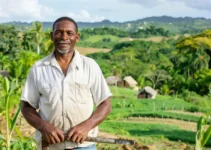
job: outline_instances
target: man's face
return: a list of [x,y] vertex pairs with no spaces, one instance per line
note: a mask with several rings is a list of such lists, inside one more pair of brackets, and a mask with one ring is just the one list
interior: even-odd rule
[[79,40],[80,35],[77,33],[75,25],[71,22],[67,20],[63,20],[56,23],[54,27],[54,31],[52,32],[51,33],[51,39],[54,43],[55,49],[61,53],[68,53],[70,51],[74,51],[74,47],[75,43]]

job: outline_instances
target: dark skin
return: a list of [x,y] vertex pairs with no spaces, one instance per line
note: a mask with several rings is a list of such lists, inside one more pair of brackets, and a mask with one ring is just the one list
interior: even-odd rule
[[[21,104],[22,105],[21,110],[23,115],[30,125],[37,129],[37,130],[41,132],[43,139],[49,144],[53,144],[65,141],[66,140],[71,140],[74,142],[79,143],[83,143],[85,140],[87,136],[89,131],[98,125],[107,117],[111,110],[111,106],[110,97],[105,100],[98,106],[96,110],[88,119],[77,125],[73,127],[67,132],[65,137],[62,130],[58,128],[46,121],[42,120],[36,110],[27,102],[22,101]],[[51,34],[51,38],[54,43],[55,47],[55,51],[54,49],[56,59],[58,62],[62,71],[66,77],[69,64],[71,63],[72,59],[74,56],[74,49],[75,43],[79,40],[80,36],[77,32],[75,27],[73,23],[67,20],[63,20],[56,23],[55,26],[54,30]],[[69,51],[66,53],[61,53],[57,50],[59,49],[61,51]],[[64,41],[62,42],[59,41]]]
[[[53,32],[51,32],[51,40],[54,42],[55,50],[54,49],[56,59],[60,66],[65,76],[66,76],[67,71],[70,63],[71,62],[74,55],[74,49],[75,43],[79,40],[80,36],[81,35],[77,33],[75,25],[72,22],[64,20],[65,21],[61,21],[55,24],[55,27]],[[67,53],[63,54],[58,51],[59,48],[62,51],[68,51]],[[61,42],[62,40],[62,44]]]

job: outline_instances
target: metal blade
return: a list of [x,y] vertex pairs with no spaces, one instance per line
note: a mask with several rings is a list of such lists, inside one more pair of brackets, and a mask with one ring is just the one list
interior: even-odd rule
[[86,140],[87,141],[100,143],[104,143],[117,144],[126,144],[133,145],[135,142],[133,140],[129,140],[117,139],[110,138],[98,137],[87,137]]

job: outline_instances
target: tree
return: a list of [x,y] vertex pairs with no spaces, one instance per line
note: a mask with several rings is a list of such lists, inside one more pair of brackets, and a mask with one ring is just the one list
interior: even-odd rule
[[1,66],[0,70],[4,70],[8,68],[9,62],[9,60],[8,55],[3,55],[2,51],[1,53],[0,51],[0,66]]
[[21,45],[23,50],[32,51],[35,49],[36,49],[36,44],[34,40],[33,41],[34,38],[32,33],[30,32],[24,32],[22,37],[22,41]]
[[[201,53],[206,53],[209,57],[209,62],[207,62],[209,66],[210,70],[211,68],[211,36],[211,30],[207,30],[202,33],[195,36],[192,36],[184,38],[180,41],[178,42],[176,46],[178,50],[178,53],[183,54],[181,55],[188,54],[188,53],[191,54],[197,55],[196,53],[199,51],[201,51]],[[203,54],[205,57],[203,58],[207,57]]]
[[43,28],[42,23],[38,22],[33,22],[33,26],[30,30],[31,34],[32,32],[33,38],[34,39],[37,46],[37,54],[40,54],[40,45],[42,41],[43,37],[43,31],[42,33]]
[[192,82],[196,85],[194,87],[196,88],[191,90],[195,90],[198,93],[202,95],[204,95],[208,94],[210,89],[211,89],[211,69],[203,69],[205,70],[200,70],[194,74],[194,82]]
[[19,32],[15,29],[15,27],[0,25],[0,52],[4,53],[2,54],[4,55],[9,54],[12,58],[15,54],[15,53],[19,51],[20,49],[20,36]]
[[170,77],[167,72],[164,70],[155,70],[157,71],[152,71],[145,75],[145,78],[151,81],[153,86],[153,88],[157,88],[157,86],[163,82],[171,79],[171,75]]

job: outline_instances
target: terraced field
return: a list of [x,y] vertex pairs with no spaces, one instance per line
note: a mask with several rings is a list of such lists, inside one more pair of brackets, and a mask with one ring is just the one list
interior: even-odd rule
[[[156,99],[146,99],[138,100],[134,91],[127,89],[120,88],[110,87],[113,93],[112,104],[113,108],[112,112],[106,120],[100,126],[100,131],[107,132],[113,135],[118,135],[119,137],[132,139],[136,141],[140,145],[149,146],[145,149],[168,150],[177,150],[194,149],[197,122],[200,116],[204,115],[204,111],[203,108],[198,108],[199,112],[190,112],[190,110],[194,110],[195,107],[198,107],[179,98],[175,97],[160,96],[158,95]],[[126,146],[102,145],[101,143],[101,147],[106,147],[112,149],[119,149],[138,150],[142,148],[135,146]],[[205,150],[211,149],[211,140],[210,138],[207,144]],[[209,124],[211,123],[210,119]]]

